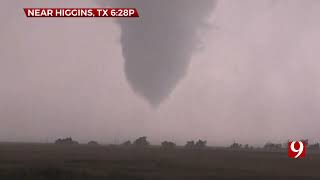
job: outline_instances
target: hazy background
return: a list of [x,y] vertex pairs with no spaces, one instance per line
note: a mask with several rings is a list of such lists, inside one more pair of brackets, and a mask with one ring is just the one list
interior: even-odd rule
[[202,138],[207,139],[209,144],[220,145],[231,144],[235,139],[241,143],[260,144],[268,141],[283,142],[288,139],[305,138],[315,141],[319,139],[320,111],[320,44],[320,0],[265,0],[219,1],[209,20],[211,28],[201,33],[202,44],[200,50],[194,52],[186,74],[158,108],[154,108],[147,102],[133,91],[126,79],[124,71],[124,62],[120,41],[120,29],[113,19],[67,18],[56,19],[40,18],[25,18],[22,7],[98,7],[95,1],[82,1],[52,0],[48,1],[34,0],[27,1],[17,0],[1,0],[0,8],[0,141],[52,141],[60,137],[70,136],[82,142],[96,140],[105,143],[118,143],[144,135],[148,136],[152,143],[159,143],[163,140],[172,140],[182,144],[187,140]]

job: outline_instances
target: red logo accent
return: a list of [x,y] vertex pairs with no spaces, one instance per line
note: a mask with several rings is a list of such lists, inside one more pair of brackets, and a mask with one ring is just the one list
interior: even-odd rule
[[293,141],[288,143],[288,157],[297,159],[298,158],[305,158],[306,152],[306,143],[302,141]]

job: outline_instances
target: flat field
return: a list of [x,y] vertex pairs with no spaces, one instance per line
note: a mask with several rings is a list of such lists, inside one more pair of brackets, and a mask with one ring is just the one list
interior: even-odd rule
[[269,180],[300,179],[304,180],[315,179],[320,179],[320,154],[317,152],[307,152],[307,158],[303,159],[289,159],[285,150],[281,152],[269,152],[261,150],[234,150],[226,148],[188,149],[183,148],[169,149],[164,149],[160,147],[152,147],[144,148],[113,146],[66,145],[14,143],[0,143],[0,180],[91,180],[181,180],[187,180],[192,179],[197,180],[208,179],[241,180],[248,180],[264,179]]

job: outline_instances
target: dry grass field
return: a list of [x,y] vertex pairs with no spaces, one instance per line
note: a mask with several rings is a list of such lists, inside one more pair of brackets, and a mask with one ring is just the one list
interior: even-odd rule
[[137,148],[133,147],[107,146],[71,145],[37,144],[14,144],[2,143],[0,146],[0,180],[61,180],[150,180],[187,180],[191,179],[198,180],[206,179],[247,180],[266,179],[270,180],[297,179],[307,180],[312,179],[320,179],[320,154],[316,153],[308,153],[307,159],[289,159],[285,151],[281,152],[267,152],[260,150],[233,150],[225,148],[189,149],[182,148],[170,149],[164,149],[160,147]]

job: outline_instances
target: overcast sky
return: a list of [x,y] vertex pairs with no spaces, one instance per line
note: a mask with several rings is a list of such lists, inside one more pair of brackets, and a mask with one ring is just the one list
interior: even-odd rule
[[[159,143],[164,140],[171,140],[182,144],[187,140],[203,138],[213,145],[223,145],[230,144],[235,140],[241,143],[260,144],[268,141],[283,142],[289,139],[308,138],[312,141],[320,140],[320,20],[320,0],[242,0],[218,1],[208,20],[210,27],[200,31],[201,48],[194,51],[185,73],[158,107],[151,106],[146,99],[133,90],[126,77],[124,65],[125,61],[122,50],[120,26],[112,19],[68,18],[51,19],[45,18],[25,18],[22,7],[99,7],[94,1],[40,0],[1,0],[0,7],[0,141],[52,141],[57,138],[69,136],[82,142],[96,140],[105,143],[118,143],[145,135],[154,143]],[[200,6],[195,0],[194,7]]]

